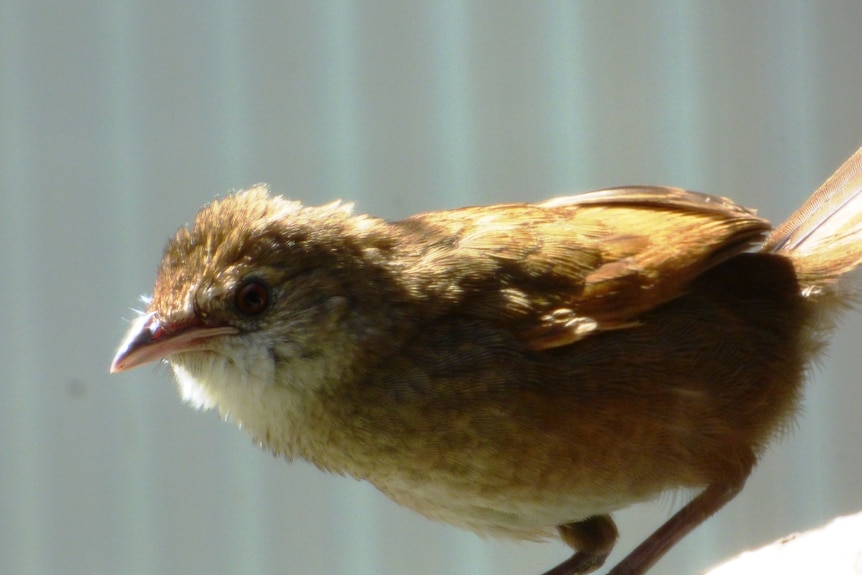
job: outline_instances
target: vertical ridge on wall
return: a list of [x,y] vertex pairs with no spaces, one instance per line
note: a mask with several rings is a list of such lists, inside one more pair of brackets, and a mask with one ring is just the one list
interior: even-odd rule
[[[13,552],[0,552],[0,571],[12,573],[42,573],[50,559],[44,552],[52,546],[41,524],[49,514],[43,494],[53,487],[46,471],[44,442],[46,434],[39,417],[41,400],[28,383],[39,371],[40,356],[30,324],[33,316],[27,306],[2,305],[0,309],[3,333],[11,337],[0,336],[3,380],[0,390],[0,435],[0,458],[4,462],[0,469],[0,516],[22,520],[0,522],[0,539],[14,543]],[[36,284],[37,274],[31,264],[36,258],[32,244],[26,240],[35,221],[36,203],[32,201],[34,190],[28,184],[28,175],[36,166],[36,141],[30,137],[30,127],[36,120],[32,103],[34,78],[27,74],[27,34],[30,24],[26,7],[18,5],[3,6],[3,16],[0,20],[0,201],[0,242],[4,272],[0,281],[0,298],[12,302],[15,294],[28,294]]]

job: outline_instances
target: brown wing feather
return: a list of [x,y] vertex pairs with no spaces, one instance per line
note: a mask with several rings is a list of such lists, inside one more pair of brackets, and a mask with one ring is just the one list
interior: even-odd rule
[[502,318],[519,327],[522,339],[535,350],[567,345],[597,331],[619,329],[636,324],[639,315],[683,293],[688,283],[707,269],[759,242],[770,229],[769,223],[727,199],[672,188],[634,187],[606,190],[551,200],[538,204],[516,204],[454,210],[420,215],[395,225],[437,236],[428,249],[416,256],[413,272],[426,278],[425,287],[445,301],[461,304],[460,311],[492,320]]

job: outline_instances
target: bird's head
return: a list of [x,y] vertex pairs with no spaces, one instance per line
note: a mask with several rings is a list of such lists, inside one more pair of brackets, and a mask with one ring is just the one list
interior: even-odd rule
[[190,227],[180,229],[165,247],[148,310],[134,322],[110,366],[113,373],[156,360],[168,360],[176,376],[184,399],[201,408],[215,407],[245,427],[271,405],[293,403],[273,401],[273,394],[292,394],[298,397],[339,378],[350,365],[356,336],[355,306],[351,306],[363,281],[363,267],[374,266],[381,249],[374,239],[379,220],[351,215],[351,205],[337,202],[318,207],[305,207],[298,203],[269,195],[263,185],[215,201],[201,210]]

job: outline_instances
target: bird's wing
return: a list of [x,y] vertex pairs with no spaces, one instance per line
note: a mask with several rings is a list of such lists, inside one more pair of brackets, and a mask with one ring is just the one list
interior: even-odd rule
[[757,244],[771,228],[768,222],[727,199],[673,188],[659,187],[626,187],[554,199],[538,204],[514,204],[422,214],[400,223],[415,230],[421,228],[437,238],[416,260],[415,273],[427,279],[429,291],[460,305],[460,312],[491,319],[502,319],[515,326],[523,340],[533,349],[545,349],[572,343],[592,333],[635,326],[641,314],[683,293],[691,280],[718,263]]

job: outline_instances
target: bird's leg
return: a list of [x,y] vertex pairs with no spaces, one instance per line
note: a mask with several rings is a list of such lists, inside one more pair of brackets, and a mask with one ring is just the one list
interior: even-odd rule
[[[651,567],[672,547],[686,535],[729,502],[741,491],[754,463],[755,458],[749,449],[744,451],[738,461],[739,465],[730,473],[725,475],[733,478],[712,482],[696,497],[676,513],[609,571],[607,575],[642,575]],[[609,515],[601,515],[579,522],[558,527],[562,539],[577,551],[573,556],[542,575],[579,575],[591,572],[603,564],[613,547],[618,531]]]
[[613,548],[618,536],[617,528],[610,515],[599,515],[574,523],[558,526],[558,530],[561,538],[566,544],[577,551],[573,556],[542,575],[579,575],[592,572],[603,564]]
[[726,482],[710,484],[696,497],[682,508],[637,547],[608,573],[608,575],[639,575],[644,573],[681,539],[735,497],[743,487],[745,481],[744,477],[738,481],[730,483]]

